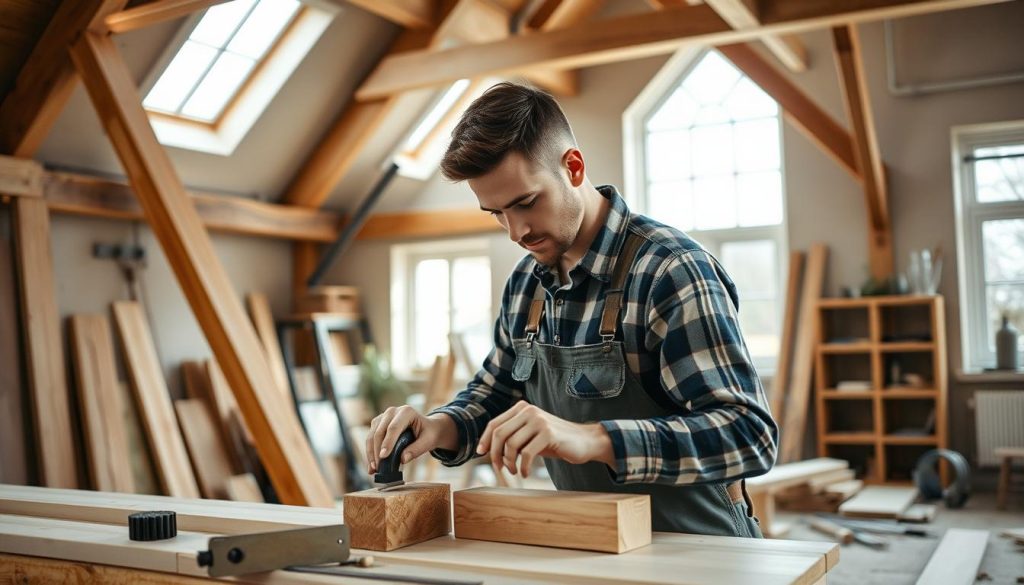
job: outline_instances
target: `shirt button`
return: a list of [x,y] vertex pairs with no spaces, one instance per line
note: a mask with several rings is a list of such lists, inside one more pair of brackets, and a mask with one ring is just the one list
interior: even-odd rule
[[555,335],[554,338],[554,342],[556,345],[560,343],[560,337],[559,335]]
[[563,299],[557,299],[555,302],[556,306],[561,306],[563,303]]

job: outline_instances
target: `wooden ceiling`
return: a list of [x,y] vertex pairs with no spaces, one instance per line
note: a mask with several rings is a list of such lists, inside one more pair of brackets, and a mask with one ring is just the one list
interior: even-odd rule
[[18,74],[59,4],[61,0],[5,0],[0,3],[0,103],[5,98],[12,88]]

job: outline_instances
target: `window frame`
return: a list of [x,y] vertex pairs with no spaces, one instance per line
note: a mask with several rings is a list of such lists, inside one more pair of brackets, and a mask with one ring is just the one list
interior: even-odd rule
[[[684,47],[675,53],[623,113],[624,176],[626,189],[625,197],[630,206],[645,215],[649,210],[647,168],[647,122],[692,72],[712,48]],[[776,317],[777,330],[781,338],[786,296],[786,275],[788,268],[788,216],[786,192],[786,160],[781,105],[776,117],[779,125],[779,169],[782,186],[782,220],[780,224],[707,230],[692,229],[685,232],[696,240],[718,259],[722,243],[767,239],[775,241],[779,308]],[[767,358],[752,357],[758,374],[769,378],[774,375],[777,367],[778,354]]]
[[[209,122],[190,117],[157,110],[144,109],[160,144],[204,153],[230,156],[338,14],[342,11],[341,7],[325,2],[309,0],[299,0],[301,6],[264,55],[254,66],[233,97],[226,103],[217,119]],[[206,12],[205,10],[191,15],[184,22],[139,87],[140,100],[146,96],[181,49]]]
[[1024,219],[1024,200],[986,203],[977,201],[975,186],[973,161],[966,161],[965,157],[980,147],[1000,146],[1009,143],[1024,143],[1024,119],[999,123],[956,126],[951,129],[952,161],[954,191],[958,273],[958,290],[960,298],[961,365],[967,370],[974,371],[993,366],[995,362],[995,353],[989,349],[989,339],[982,228],[984,222],[993,220]]
[[[483,257],[487,259],[489,268],[493,267],[488,239],[473,237],[405,243],[392,245],[390,253],[391,259],[391,342],[392,364],[395,371],[407,375],[425,367],[415,364],[415,270],[418,263],[425,260],[444,259],[449,262],[449,287],[453,279],[452,263],[458,258]],[[492,282],[487,280],[489,313],[494,314]],[[454,312],[449,297],[449,327],[451,331]]]

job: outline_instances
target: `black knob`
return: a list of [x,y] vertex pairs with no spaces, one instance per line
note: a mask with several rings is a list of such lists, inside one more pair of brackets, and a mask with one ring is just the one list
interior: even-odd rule
[[176,525],[176,514],[172,511],[148,511],[131,514],[128,519],[130,539],[134,541],[152,541],[168,539],[175,537],[177,532]]

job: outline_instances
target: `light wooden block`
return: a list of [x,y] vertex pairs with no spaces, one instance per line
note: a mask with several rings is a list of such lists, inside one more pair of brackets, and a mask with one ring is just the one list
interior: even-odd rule
[[451,530],[451,489],[448,483],[417,483],[386,491],[373,489],[347,494],[343,498],[344,523],[350,527],[352,548],[380,551],[392,550],[448,534]]
[[456,538],[462,538],[606,552],[621,553],[651,544],[651,503],[648,495],[560,491],[485,487],[457,491],[454,495],[454,521]]

